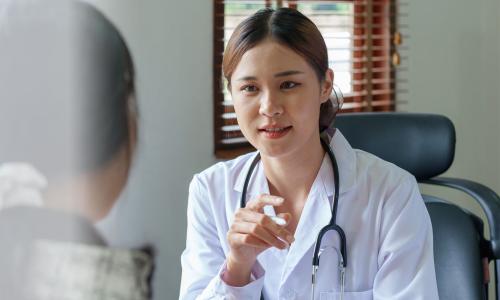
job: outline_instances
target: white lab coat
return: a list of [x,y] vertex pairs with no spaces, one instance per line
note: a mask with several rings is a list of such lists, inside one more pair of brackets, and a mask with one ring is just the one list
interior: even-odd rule
[[[340,188],[337,222],[344,230],[347,240],[347,267],[344,300],[395,299],[430,300],[438,298],[433,256],[433,246],[431,222],[414,177],[407,172],[366,152],[352,149],[338,129],[331,142],[339,166]],[[318,231],[330,221],[334,186],[333,173],[330,160],[326,154],[310,191],[295,233],[295,241],[288,250],[270,248],[259,255],[252,272],[253,281],[243,287],[230,287],[220,278],[225,269],[225,259],[230,249],[226,237],[235,213],[239,206],[245,176],[255,153],[251,153],[226,162],[221,162],[194,176],[189,188],[188,221],[186,248],[181,257],[182,275],[180,299],[259,299],[262,290],[265,299],[309,299],[311,291],[312,254]],[[327,251],[321,257],[316,286],[316,299],[339,299],[340,288],[337,256],[333,250]],[[247,201],[261,194],[266,194],[270,191],[260,162],[255,170],[248,188]],[[323,245],[338,246],[338,237],[334,233],[324,236]]]

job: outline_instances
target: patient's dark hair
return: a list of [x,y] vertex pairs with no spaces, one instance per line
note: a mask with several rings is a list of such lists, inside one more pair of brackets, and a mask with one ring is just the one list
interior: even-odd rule
[[73,175],[98,169],[109,163],[122,148],[132,149],[131,138],[136,130],[136,108],[133,61],[125,41],[114,25],[101,13],[89,4],[77,1],[63,0],[38,1],[30,0],[11,0],[0,4],[0,63],[0,162],[11,161],[28,161],[48,176]]
[[[309,19],[297,10],[288,8],[283,8],[275,9],[267,8],[258,11],[240,23],[235,29],[229,40],[224,53],[223,62],[223,73],[230,86],[231,78],[233,73],[245,52],[251,49],[268,38],[275,41],[291,49],[304,58],[314,70],[319,81],[324,80],[325,74],[328,69],[328,54],[325,42],[320,32],[315,24]],[[333,108],[331,101],[327,101],[321,105],[320,112],[320,130],[323,130],[333,122],[336,112]]]

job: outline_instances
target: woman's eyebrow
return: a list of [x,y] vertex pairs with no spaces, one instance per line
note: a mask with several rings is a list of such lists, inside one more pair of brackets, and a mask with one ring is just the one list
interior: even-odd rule
[[[274,77],[283,77],[291,75],[299,74],[303,74],[304,72],[297,70],[289,70],[281,72],[275,74]],[[253,76],[245,76],[237,79],[237,81],[246,81],[257,80],[257,77]]]
[[245,77],[241,77],[236,80],[238,81],[247,81],[256,80],[258,79],[254,76],[243,76]]
[[283,77],[291,75],[299,74],[303,74],[304,72],[297,70],[290,70],[281,72],[275,74],[274,77]]

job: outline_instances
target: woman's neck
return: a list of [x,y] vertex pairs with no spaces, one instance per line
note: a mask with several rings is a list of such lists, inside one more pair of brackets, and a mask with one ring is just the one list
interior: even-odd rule
[[288,155],[276,158],[268,157],[263,154],[262,159],[264,170],[269,185],[270,193],[295,202],[300,201],[305,201],[322,164],[325,152],[321,145],[319,135],[310,143],[305,143],[306,146]]
[[62,212],[81,216],[87,219],[88,221],[93,222],[97,221],[96,217],[97,213],[89,200],[96,196],[91,191],[91,186],[87,180],[75,180],[71,181],[67,180],[67,181],[51,184],[44,194],[44,205],[48,208]]

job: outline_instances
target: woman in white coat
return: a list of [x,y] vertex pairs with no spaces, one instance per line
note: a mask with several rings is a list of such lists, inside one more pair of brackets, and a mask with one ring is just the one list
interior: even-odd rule
[[[182,277],[180,299],[307,299],[311,297],[311,265],[316,239],[320,230],[330,222],[335,188],[332,162],[322,146],[320,139],[326,137],[337,160],[339,173],[339,197],[336,223],[345,231],[348,262],[344,285],[339,278],[339,255],[332,249],[340,249],[339,235],[334,232],[326,233],[321,245],[325,250],[322,254],[314,291],[314,299],[438,299],[434,266],[431,223],[414,177],[405,171],[368,153],[352,149],[340,132],[331,127],[337,109],[329,99],[332,92],[333,72],[328,66],[327,50],[321,34],[312,22],[295,9],[261,10],[241,23],[235,30],[225,50],[223,69],[233,101],[238,123],[244,135],[262,156],[253,172],[246,193],[246,206],[241,209],[240,204],[245,179],[256,153],[247,154],[230,161],[219,163],[194,176],[189,189],[188,222],[186,248],[182,255]],[[284,224],[273,221],[272,213],[284,220]]]

